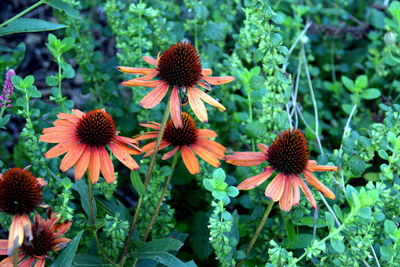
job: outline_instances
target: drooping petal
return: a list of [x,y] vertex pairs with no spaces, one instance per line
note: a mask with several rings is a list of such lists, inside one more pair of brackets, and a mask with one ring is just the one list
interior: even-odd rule
[[209,139],[202,138],[198,138],[195,142],[204,148],[211,150],[214,154],[216,154],[219,159],[225,159],[225,157],[226,147],[223,146],[217,142]]
[[299,204],[300,200],[300,194],[299,185],[297,181],[297,179],[295,175],[293,175],[290,180],[291,180],[292,185],[293,189],[293,206],[297,206]]
[[7,253],[8,255],[12,255],[13,251],[17,248],[21,246],[23,242],[24,236],[23,218],[19,215],[15,215],[12,220],[9,232],[8,246],[6,247],[8,248]]
[[235,77],[229,76],[226,76],[222,77],[203,77],[201,78],[210,84],[213,85],[219,85],[231,82],[231,81],[235,80]]
[[139,79],[145,81],[149,81],[156,77],[159,73],[159,72],[155,70],[149,74],[143,76],[137,79]]
[[[164,142],[162,141],[160,145],[158,150],[160,151],[160,150],[164,149],[164,148],[169,146],[171,144],[168,142]],[[154,153],[154,150],[156,142],[154,142],[153,147],[146,153],[145,153],[144,157],[146,157]]]
[[131,144],[138,145],[138,141],[132,138],[130,138],[122,136],[116,136],[118,135],[114,136],[114,140],[115,139],[123,143],[127,144]]
[[172,120],[176,128],[181,128],[183,127],[181,111],[181,101],[179,95],[179,90],[177,86],[174,86],[171,92],[170,99],[170,111]]
[[31,267],[35,260],[35,258],[30,256],[31,257],[29,257],[25,259],[17,265],[19,266],[17,267]]
[[76,132],[76,129],[73,127],[56,126],[54,127],[44,128],[42,131],[43,134],[58,133],[72,132]]
[[73,109],[71,110],[73,114],[74,114],[79,118],[83,117],[85,114],[85,113],[77,109]]
[[94,146],[95,147],[91,147],[91,152],[90,159],[88,167],[89,177],[92,183],[93,184],[97,182],[99,178],[100,174],[100,157],[98,149]]
[[68,238],[61,237],[61,238],[56,239],[55,241],[55,245],[53,249],[55,251],[61,250],[62,249],[66,247],[71,240]]
[[204,101],[209,104],[217,108],[221,111],[226,111],[226,108],[216,100],[209,95],[207,94],[201,90],[195,87],[193,87],[193,89],[197,95],[199,97]]
[[156,66],[157,64],[157,60],[149,56],[143,56],[143,58],[142,56],[143,60],[149,64]]
[[71,114],[65,113],[58,113],[56,118],[63,119],[67,120],[73,123],[78,123],[80,119],[76,116]]
[[71,128],[73,127],[74,129],[76,126],[76,124],[66,120],[57,119],[59,120],[55,120],[53,123],[54,126],[68,127]]
[[99,150],[100,164],[101,172],[107,183],[113,183],[115,179],[114,172],[114,167],[112,163],[112,161],[109,154],[107,152],[104,147],[99,147],[98,150]]
[[160,126],[158,125],[156,125],[148,123],[141,123],[138,125],[145,127],[151,128],[152,129],[159,130],[160,128]]
[[8,241],[9,240],[0,240],[0,255],[7,255]]
[[325,196],[331,199],[335,199],[336,198],[334,193],[328,188],[319,181],[310,171],[306,169],[306,170],[303,171],[303,173],[308,183],[319,191]]
[[166,160],[170,158],[175,155],[175,153],[179,150],[179,146],[176,147],[172,150],[166,153],[162,156],[162,160]]
[[234,154],[226,156],[226,162],[237,166],[255,166],[260,164],[266,161],[267,159],[267,155],[261,152],[234,152]]
[[64,172],[71,168],[75,164],[82,154],[84,150],[85,146],[82,144],[77,144],[70,150],[69,150],[62,160],[59,169]]
[[90,161],[91,155],[91,151],[90,146],[85,144],[84,147],[83,153],[82,154],[76,163],[75,170],[75,179],[78,180],[82,178],[86,171],[88,167]]
[[45,267],[45,258],[40,258],[42,259],[38,259],[34,267]]
[[195,114],[199,119],[199,120],[203,122],[207,122],[208,120],[207,110],[206,109],[204,104],[200,98],[196,93],[194,88],[188,88],[188,90],[187,94],[190,106]]
[[215,131],[208,129],[199,129],[197,130],[198,132],[198,137],[203,138],[214,138],[218,136],[218,135]]
[[314,198],[310,190],[300,177],[297,177],[297,182],[301,189],[308,199],[313,209],[317,209],[316,203]]
[[210,151],[195,143],[190,146],[190,147],[194,152],[209,164],[217,168],[221,165],[216,155]]
[[308,164],[307,167],[308,170],[312,172],[317,171],[338,171],[338,167],[337,166],[323,165],[312,165]]
[[200,172],[199,164],[197,159],[194,153],[190,148],[186,146],[182,146],[181,148],[181,152],[182,158],[186,167],[191,174],[196,174]]
[[122,148],[121,148],[119,144],[115,143],[110,143],[109,146],[112,152],[118,160],[130,169],[132,170],[136,170],[140,167],[139,166],[133,158]]
[[[0,262],[0,266],[3,267],[13,267],[13,256],[9,256],[11,257],[8,257],[4,259]],[[23,253],[19,253],[21,254],[18,254],[17,262],[21,261],[25,256],[25,254]]]
[[246,179],[236,187],[240,190],[249,190],[254,188],[258,186],[268,179],[272,174],[274,170],[272,167],[267,167],[263,172],[257,175]]
[[138,155],[143,153],[143,151],[138,147],[136,145],[123,143],[124,142],[114,141],[120,148],[124,150],[130,155]]
[[279,201],[279,205],[280,207],[283,211],[288,212],[290,211],[294,201],[293,198],[293,189],[291,181],[290,182],[291,177],[286,176],[285,178],[286,180],[283,192],[281,197]]
[[158,137],[158,132],[156,133],[148,133],[142,134],[138,136],[135,137],[135,139],[139,141],[144,140],[156,138]]
[[257,146],[260,151],[264,153],[267,153],[268,151],[268,147],[264,144],[260,143],[258,144],[257,145]]
[[136,75],[143,74],[148,74],[155,70],[151,68],[137,68],[121,66],[117,66],[116,68],[121,72],[131,74],[138,74]]
[[75,147],[77,145],[75,141],[71,141],[67,142],[61,143],[53,147],[44,154],[47,159],[57,157],[69,151]]
[[162,100],[168,92],[169,88],[169,84],[162,82],[145,96],[140,102],[141,106],[147,109],[150,109],[158,105]]
[[279,200],[282,196],[287,178],[283,173],[279,173],[269,184],[266,189],[265,194],[267,197],[271,199],[275,202]]
[[71,132],[65,132],[63,133],[58,133],[44,134],[39,137],[39,140],[43,142],[50,143],[64,143],[70,141],[76,140],[76,138],[75,133]]
[[159,85],[162,82],[158,80],[152,81],[141,80],[140,78],[135,78],[137,79],[133,79],[125,81],[120,84],[123,86],[133,86],[150,87],[155,87]]
[[207,76],[212,75],[212,69],[209,69],[205,68],[204,70],[203,68],[201,73],[203,76]]

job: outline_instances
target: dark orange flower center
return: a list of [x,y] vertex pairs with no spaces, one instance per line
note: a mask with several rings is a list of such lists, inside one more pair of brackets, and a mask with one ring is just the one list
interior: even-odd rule
[[116,132],[115,124],[112,118],[108,113],[101,109],[97,109],[87,113],[82,117],[78,123],[77,128],[77,133],[79,138],[81,142],[87,144],[91,146],[104,146],[109,144]]
[[26,214],[32,212],[36,206],[40,204],[42,200],[42,189],[36,178],[34,176],[30,171],[19,168],[13,168],[3,174],[2,178],[0,178],[0,211],[13,215],[17,215]]
[[307,142],[303,134],[300,130],[293,130],[285,130],[281,135],[276,138],[273,143],[268,150],[268,162],[274,169],[287,175],[298,175],[304,171],[308,163],[309,158],[309,154]]
[[180,42],[173,45],[167,49],[159,59],[157,70],[159,71],[159,75],[160,79],[166,82],[172,86],[187,87],[195,86],[200,79],[202,70],[201,62],[198,54],[196,48],[189,43],[184,42]]
[[36,223],[35,223],[32,230],[33,238],[31,242],[23,242],[25,243],[21,247],[23,251],[29,255],[42,256],[43,256],[47,255],[51,250],[52,252],[54,245],[55,247],[55,240],[52,232],[51,229],[43,228],[40,224]]
[[164,139],[172,144],[174,147],[179,146],[185,146],[183,145],[189,146],[195,142],[197,138],[197,129],[194,121],[191,116],[186,113],[182,113],[183,128],[176,128],[173,123],[171,119],[167,122],[164,133],[163,138]]

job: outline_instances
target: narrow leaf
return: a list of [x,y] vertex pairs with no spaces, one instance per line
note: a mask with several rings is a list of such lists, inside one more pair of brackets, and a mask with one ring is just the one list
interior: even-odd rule
[[81,238],[84,231],[82,230],[75,236],[69,244],[62,252],[57,259],[53,262],[52,267],[60,267],[71,266],[73,260],[78,246]]
[[38,19],[28,18],[21,18],[9,23],[6,27],[1,27],[0,30],[0,36],[8,34],[17,33],[29,32],[52,31],[68,27],[65,25],[54,23]]

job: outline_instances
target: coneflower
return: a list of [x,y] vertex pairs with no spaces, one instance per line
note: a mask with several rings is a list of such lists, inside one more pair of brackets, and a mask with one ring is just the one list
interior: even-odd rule
[[275,170],[279,173],[275,177],[268,185],[265,192],[266,196],[276,202],[279,201],[280,208],[286,212],[290,211],[291,207],[299,204],[300,198],[299,186],[310,201],[312,208],[316,209],[316,202],[310,190],[299,175],[303,174],[308,183],[314,187],[324,195],[331,199],[335,199],[334,193],[319,181],[312,172],[317,171],[336,171],[339,169],[335,166],[325,166],[317,165],[317,161],[309,160],[309,152],[307,142],[303,134],[300,130],[285,130],[281,135],[277,137],[269,148],[263,144],[258,144],[257,146],[261,152],[234,152],[234,155],[226,155],[226,161],[231,164],[239,166],[254,166],[262,164],[264,162],[268,162],[269,166],[265,168],[263,172],[253,177],[248,178],[238,185],[238,190],[248,190],[256,187],[268,179]]
[[[141,77],[122,82],[121,85],[128,86],[133,86],[154,87],[154,89],[143,98],[139,103],[145,108],[152,108],[159,104],[161,100],[165,97],[171,87],[172,89],[170,99],[170,107],[171,117],[176,127],[182,127],[181,105],[183,97],[187,98],[192,109],[197,117],[203,122],[208,121],[208,115],[203,101],[218,108],[221,111],[226,111],[225,107],[206,93],[211,90],[211,85],[221,85],[232,81],[236,78],[230,76],[222,77],[209,77],[212,73],[212,69],[202,69],[201,60],[195,47],[189,43],[185,42],[181,42],[175,44],[170,47],[160,56],[156,59],[146,56],[142,57],[146,62],[156,67],[154,68],[136,68],[120,66],[116,68],[122,72],[131,74],[146,75]],[[196,86],[203,88],[205,92]],[[156,81],[151,79],[157,78]]]
[[47,183],[41,178],[36,178],[28,169],[13,168],[2,174],[0,174],[0,211],[13,215],[13,219],[11,224],[7,248],[7,254],[12,254],[13,250],[19,247],[22,243],[25,236],[28,240],[32,240],[31,223],[29,213],[33,212],[37,206],[42,205],[42,187]]

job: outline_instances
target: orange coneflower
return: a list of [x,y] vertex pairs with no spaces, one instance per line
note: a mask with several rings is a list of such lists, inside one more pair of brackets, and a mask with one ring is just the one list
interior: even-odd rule
[[[180,150],[185,165],[191,174],[196,174],[200,172],[199,164],[195,154],[199,156],[212,166],[217,167],[221,166],[219,160],[224,159],[226,148],[218,143],[207,138],[217,137],[217,134],[213,130],[205,129],[197,129],[194,120],[186,113],[182,113],[182,128],[177,128],[171,119],[167,122],[160,146],[160,150],[169,146],[174,146],[173,150],[164,154],[162,158],[164,160],[171,158],[173,156]],[[141,135],[135,139],[137,140],[144,140],[153,138],[157,138],[160,128],[160,124],[155,122],[150,122],[147,124],[139,124],[142,126],[148,127],[156,130]],[[146,152],[145,156],[151,155],[154,151],[156,140],[142,147],[142,151]]]
[[[57,213],[52,213],[49,219],[43,219],[39,214],[35,215],[33,224],[31,230],[33,237],[31,240],[25,240],[18,254],[18,267],[30,267],[34,265],[36,267],[44,267],[46,258],[49,258],[49,252],[53,251],[57,251],[64,248],[70,241],[70,239],[62,237],[69,229],[72,223],[70,222],[59,223],[60,218],[57,218]],[[0,262],[0,266],[5,267],[13,267],[13,256],[11,256]],[[0,240],[0,255],[6,255],[6,244],[7,240]]]
[[303,134],[300,130],[285,130],[281,135],[277,137],[269,148],[263,144],[257,145],[261,152],[236,152],[232,155],[227,155],[226,158],[228,163],[239,166],[253,166],[258,165],[266,161],[270,166],[265,168],[261,174],[248,178],[238,185],[238,190],[248,190],[256,187],[262,183],[270,177],[274,171],[279,172],[266,188],[265,195],[274,201],[279,201],[280,208],[286,212],[290,211],[291,207],[299,204],[300,198],[299,186],[310,201],[312,207],[316,210],[316,202],[311,192],[300,176],[300,173],[304,175],[307,182],[321,192],[322,194],[331,199],[335,199],[334,193],[320,182],[313,174],[314,171],[336,171],[339,169],[335,166],[325,166],[317,165],[317,161],[309,160],[309,154],[307,142]]
[[[222,77],[209,77],[212,73],[212,69],[202,69],[201,61],[196,48],[189,43],[185,42],[180,42],[171,46],[160,56],[156,59],[146,56],[143,57],[144,61],[156,67],[154,68],[133,68],[120,66],[116,68],[122,72],[133,74],[146,75],[141,77],[122,82],[121,85],[128,86],[133,86],[154,87],[154,89],[143,98],[140,103],[145,108],[154,108],[165,96],[171,86],[172,88],[170,99],[170,107],[171,117],[176,127],[182,128],[181,105],[181,95],[187,96],[189,103],[195,114],[202,122],[208,121],[207,111],[202,100],[224,112],[226,108],[205,92],[198,88],[197,85],[203,88],[207,91],[211,91],[211,85],[218,85],[227,83],[232,81],[236,78],[230,76]],[[156,80],[150,81],[154,78],[159,78]]]
[[31,224],[29,215],[36,207],[41,206],[42,198],[42,186],[46,185],[46,182],[41,178],[36,178],[28,169],[13,168],[2,174],[0,174],[0,211],[10,214],[14,216],[11,224],[9,237],[7,247],[7,253],[10,255],[17,248],[21,245],[25,235],[29,240],[32,239]]
[[93,110],[85,114],[79,110],[73,109],[72,114],[60,113],[56,116],[60,118],[53,123],[54,127],[43,129],[43,135],[39,136],[41,141],[49,143],[60,143],[45,153],[46,158],[53,158],[66,153],[60,165],[60,170],[64,172],[75,165],[75,179],[80,179],[88,168],[90,180],[95,183],[99,180],[100,171],[107,182],[110,183],[114,182],[114,168],[110,156],[105,148],[107,145],[115,157],[130,169],[135,170],[139,168],[138,164],[135,161],[130,155],[136,155],[141,153],[141,149],[136,146],[139,143],[133,139],[116,135],[116,126],[111,116],[103,109],[99,109]]

